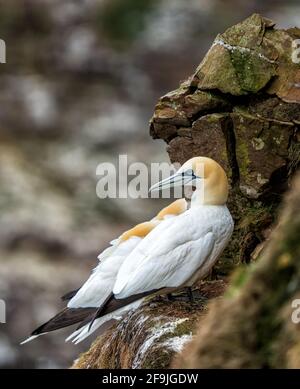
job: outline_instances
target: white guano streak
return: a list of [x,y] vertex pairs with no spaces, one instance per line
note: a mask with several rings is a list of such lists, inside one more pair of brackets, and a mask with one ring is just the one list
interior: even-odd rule
[[162,336],[168,333],[173,333],[178,325],[190,319],[186,318],[183,318],[181,319],[177,319],[177,320],[165,323],[158,327],[153,328],[148,335],[142,345],[138,351],[134,360],[132,366],[133,369],[139,368],[144,356],[149,348]]
[[169,339],[165,341],[162,345],[175,352],[181,352],[186,344],[187,343],[191,341],[193,337],[192,333],[188,334],[185,334],[181,336],[177,336]]
[[217,39],[213,42],[212,47],[213,47],[217,45],[224,47],[228,50],[231,51],[237,50],[237,51],[250,53],[256,55],[260,58],[270,63],[276,63],[276,61],[274,60],[272,60],[262,54],[248,48],[239,46],[234,46],[227,43],[220,39]]

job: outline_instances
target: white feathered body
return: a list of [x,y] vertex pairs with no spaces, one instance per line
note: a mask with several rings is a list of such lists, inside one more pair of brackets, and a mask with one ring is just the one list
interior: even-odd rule
[[[117,273],[113,289],[116,298],[124,298],[137,294],[161,288],[175,290],[187,286],[192,286],[197,280],[201,279],[210,271],[230,239],[233,229],[233,220],[226,206],[204,205],[193,207],[174,219],[167,219],[162,222],[145,237],[130,253],[123,261]],[[88,324],[73,333],[67,340],[72,339],[75,344],[80,342],[111,319],[119,319],[127,312],[141,305],[144,299],[140,299],[135,302],[109,314],[95,320],[91,328]]]
[[192,285],[196,280],[205,276],[213,266],[230,239],[233,229],[233,221],[226,205],[198,205],[191,208],[181,215],[177,217],[175,222],[164,221],[151,232],[129,255],[120,267],[113,290],[114,295],[118,298],[125,298],[132,295],[160,288],[176,288]]
[[77,343],[112,319],[118,319],[131,308],[137,308],[147,295],[168,293],[186,286],[191,286],[198,280],[203,278],[212,268],[230,239],[233,229],[233,221],[226,205],[229,188],[225,170],[215,161],[206,157],[194,157],[187,161],[176,173],[151,187],[151,191],[191,184],[195,189],[191,201],[191,208],[187,210],[187,204],[184,198],[177,200],[162,210],[150,221],[141,223],[124,233],[99,255],[99,263],[89,278],[69,302],[67,309],[63,310],[35,330],[26,342],[42,334],[80,322],[81,326],[68,338]]
[[120,267],[128,254],[142,241],[142,238],[134,236],[127,240],[119,243],[117,242],[112,246],[108,248],[99,255],[99,263],[92,273],[88,280],[83,285],[72,299],[68,302],[68,308],[74,308],[97,307],[101,306],[112,292],[113,287]]

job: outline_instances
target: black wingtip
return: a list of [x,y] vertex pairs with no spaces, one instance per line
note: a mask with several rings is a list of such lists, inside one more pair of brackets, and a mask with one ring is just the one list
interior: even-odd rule
[[102,313],[106,307],[114,298],[114,296],[112,292],[105,300],[101,306],[97,309],[93,317],[92,318],[88,328],[88,332],[89,332],[94,322],[97,318],[101,316]]
[[46,332],[49,332],[75,324],[80,322],[90,315],[95,313],[96,309],[94,308],[66,308],[55,316],[47,322],[43,324],[32,332],[31,336],[39,335]]
[[123,307],[132,303],[141,298],[146,297],[159,291],[157,290],[152,290],[150,291],[131,296],[127,298],[121,299],[116,299],[113,294],[109,295],[106,301],[92,314],[88,316],[80,323],[76,329],[77,330],[88,324],[89,324],[88,330],[90,330],[94,321],[98,318],[115,311]]

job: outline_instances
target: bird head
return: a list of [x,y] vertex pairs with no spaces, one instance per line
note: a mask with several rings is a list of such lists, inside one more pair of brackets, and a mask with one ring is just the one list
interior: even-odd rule
[[228,195],[228,182],[226,174],[224,170],[217,162],[210,158],[206,157],[194,157],[185,162],[175,174],[155,184],[150,188],[150,192],[152,192],[179,186],[191,186],[196,189],[192,198],[192,202],[198,202],[202,204],[221,205],[226,203]]

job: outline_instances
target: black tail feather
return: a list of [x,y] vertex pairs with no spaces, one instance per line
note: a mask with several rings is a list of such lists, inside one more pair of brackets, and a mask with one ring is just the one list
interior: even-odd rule
[[[117,299],[112,295],[110,295],[106,302],[93,313],[88,316],[78,325],[77,330],[81,328],[92,321],[94,321],[98,318],[110,313],[111,313],[144,297],[146,297],[157,292],[159,290],[151,290],[151,291],[138,294],[122,299]],[[90,326],[91,328],[91,323]]]
[[66,308],[60,312],[55,316],[47,322],[42,325],[32,332],[31,336],[39,335],[43,333],[49,332],[69,326],[77,323],[81,323],[80,324],[77,329],[78,329],[89,323],[90,323],[90,328],[96,319],[106,315],[126,306],[142,298],[146,297],[150,295],[158,292],[158,290],[152,290],[150,291],[130,296],[126,298],[122,299],[116,299],[113,294],[110,294],[106,300],[99,308],[95,307],[87,308]]
[[97,318],[113,312],[130,304],[140,299],[151,295],[156,293],[160,290],[159,289],[155,289],[150,291],[141,293],[127,297],[128,298],[118,299],[113,296],[112,297],[107,303],[106,305],[102,307],[101,312],[98,313]]
[[42,325],[32,332],[32,336],[41,334],[43,333],[52,331],[69,326],[80,322],[92,314],[94,314],[97,308],[66,308],[60,312],[55,316],[47,322]]

